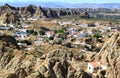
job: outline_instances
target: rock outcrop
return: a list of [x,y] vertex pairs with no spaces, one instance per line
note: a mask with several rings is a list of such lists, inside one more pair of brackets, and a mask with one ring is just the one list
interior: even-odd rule
[[94,60],[100,61],[101,63],[107,66],[107,68],[105,76],[107,78],[120,78],[120,71],[119,73],[120,67],[120,32],[115,32],[117,33],[114,33],[112,37],[106,42],[99,53],[95,56]]
[[9,13],[7,12],[3,15],[4,19],[2,19],[3,21],[3,23],[11,24],[15,24],[16,25],[20,23],[21,16],[17,13],[19,12],[13,12]]
[[[87,77],[91,78],[91,76],[84,71],[81,66],[84,63],[82,62],[76,61],[74,60],[73,62],[72,57],[73,59],[72,53],[67,51],[68,50],[56,49],[58,50],[54,50],[49,53],[40,55],[37,55],[37,58],[35,54],[37,54],[39,53],[29,52],[24,51],[24,52],[16,50],[9,52],[3,52],[5,53],[1,54],[0,63],[0,70],[3,70],[0,73],[0,78],[4,77],[9,78],[89,78]],[[47,56],[43,59],[39,57],[41,57],[43,56]],[[7,72],[4,72],[5,71]]]
[[11,6],[10,5],[6,3],[5,5],[4,3],[4,5],[0,7],[0,14],[7,12],[12,12],[16,10],[16,8]]
[[5,47],[14,48],[15,49],[19,49],[19,45],[18,47],[17,42],[15,38],[9,35],[0,35],[0,42],[2,51],[5,51]]

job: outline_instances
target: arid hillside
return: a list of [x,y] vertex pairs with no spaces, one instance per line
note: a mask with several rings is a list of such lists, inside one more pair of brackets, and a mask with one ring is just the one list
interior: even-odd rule
[[[119,54],[120,46],[119,48],[120,43],[119,41],[120,37],[120,33],[118,32],[114,34],[113,35],[104,45],[100,52],[94,56],[94,53],[91,55],[87,53],[85,53],[81,55],[76,58],[75,54],[76,53],[71,50],[64,47],[56,46],[47,46],[45,50],[45,45],[44,47],[40,46],[35,47],[35,46],[30,50],[19,50],[15,49],[13,50],[10,48],[4,51],[3,52],[1,47],[0,58],[0,78],[118,78],[120,77],[119,74]],[[96,75],[88,73],[87,72],[87,62],[84,60],[87,60],[88,57],[92,58],[93,56],[96,58],[92,60],[96,60],[99,61],[107,66],[107,69],[105,74],[101,73],[97,73]],[[7,39],[12,44],[15,42],[11,41],[11,37],[8,37]],[[6,40],[4,36],[1,36],[0,40]],[[5,48],[8,47],[10,46],[5,46]],[[1,45],[3,46],[2,43]],[[84,57],[85,56],[87,57]]]

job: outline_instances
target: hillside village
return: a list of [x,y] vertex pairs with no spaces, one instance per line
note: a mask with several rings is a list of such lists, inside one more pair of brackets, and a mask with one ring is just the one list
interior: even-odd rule
[[[113,33],[119,31],[119,28],[118,30],[116,25],[116,27],[111,23],[105,23],[105,24],[101,22],[91,22],[87,23],[74,21],[54,20],[46,21],[46,20],[44,21],[45,23],[50,22],[52,22],[56,27],[47,28],[43,23],[43,26],[36,24],[37,28],[35,28],[35,25],[31,22],[34,22],[34,18],[33,21],[31,18],[31,21],[28,20],[25,22],[20,21],[19,25],[15,26],[12,24],[1,23],[0,28],[0,33],[3,34],[7,34],[12,36],[15,37],[15,38],[20,46],[24,46],[24,48],[26,48],[32,45],[37,45],[35,46],[44,45],[49,45],[47,44],[54,45],[58,45],[65,46],[69,48],[74,48],[82,50],[87,51],[99,52],[104,42],[108,40],[112,34]],[[37,21],[39,21],[38,19]]]

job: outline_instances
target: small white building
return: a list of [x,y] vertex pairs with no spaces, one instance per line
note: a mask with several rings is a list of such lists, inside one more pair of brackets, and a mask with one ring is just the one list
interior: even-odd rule
[[88,29],[87,29],[86,33],[89,35],[92,35],[93,34],[92,30]]
[[88,62],[88,72],[92,73],[96,73],[100,70],[106,70],[107,68],[107,67],[103,65],[99,62]]
[[21,32],[17,32],[12,35],[13,36],[17,39],[20,40],[18,39],[23,40],[27,37],[27,33],[23,31],[19,31]]
[[62,22],[58,22],[59,25],[62,26],[66,25],[70,25],[74,22],[70,21],[66,21]]
[[86,34],[82,31],[74,33],[73,37],[76,38],[81,38],[86,36]]
[[41,38],[37,38],[37,40],[32,43],[35,45],[40,45],[43,41],[45,39]]
[[84,24],[82,23],[78,25],[81,27],[87,28],[88,24]]
[[55,36],[54,35],[54,32],[49,31],[45,33],[48,38],[51,37]]
[[22,46],[26,47],[27,45],[27,43],[16,43],[20,46]]
[[29,18],[26,20],[33,21],[40,19],[39,18],[39,16],[33,17],[33,16]]
[[7,30],[13,30],[13,28],[9,26],[7,26],[1,25],[0,28],[0,30],[4,30],[2,31]]

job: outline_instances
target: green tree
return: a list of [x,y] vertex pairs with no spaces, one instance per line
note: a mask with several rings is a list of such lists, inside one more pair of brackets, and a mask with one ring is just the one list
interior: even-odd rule
[[58,33],[64,33],[64,31],[65,30],[61,29],[56,32]]
[[41,35],[45,35],[45,31],[44,30],[40,30],[39,33]]
[[34,35],[38,35],[38,34],[35,30],[33,34]]
[[29,34],[33,34],[34,32],[34,30],[27,30],[28,35]]
[[93,37],[100,38],[102,38],[102,35],[98,33],[94,33]]
[[27,40],[22,40],[19,42],[24,43],[28,44],[26,45],[31,45],[33,43],[31,41]]
[[100,48],[98,47],[96,47],[92,50],[98,52],[100,51]]
[[49,37],[49,40],[54,40],[54,37]]
[[84,48],[89,51],[91,51],[91,49],[86,45],[85,44]]

